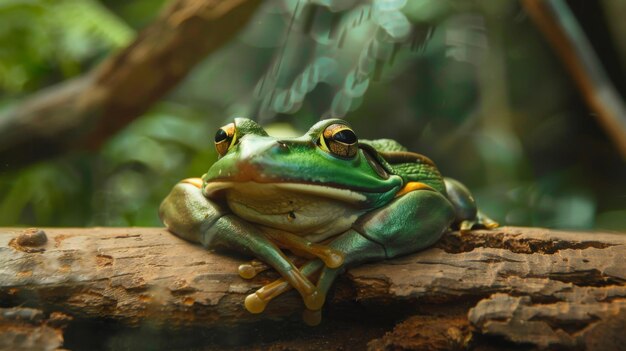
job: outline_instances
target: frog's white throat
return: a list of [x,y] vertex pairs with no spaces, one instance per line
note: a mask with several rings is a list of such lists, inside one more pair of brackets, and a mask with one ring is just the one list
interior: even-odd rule
[[366,211],[362,206],[366,199],[364,195],[350,190],[310,184],[288,183],[225,182],[210,182],[205,185],[204,194],[210,198],[223,198],[233,213],[245,220],[265,227],[283,230],[305,237],[311,241],[319,241],[343,232],[350,228],[356,219]]

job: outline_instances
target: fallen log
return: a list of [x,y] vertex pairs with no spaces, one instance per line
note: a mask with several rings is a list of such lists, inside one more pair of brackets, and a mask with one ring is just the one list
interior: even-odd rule
[[0,350],[57,350],[63,345],[63,329],[67,323],[72,319],[67,316],[59,312],[52,313],[48,319],[45,319],[42,311],[30,308],[15,307],[11,308],[0,308]]
[[[626,342],[626,240],[626,235],[605,233],[576,233],[534,228],[506,227],[488,231],[481,230],[463,234],[449,232],[433,248],[397,259],[352,268],[337,283],[327,304],[329,324],[345,315],[373,315],[393,322],[360,342],[372,349],[474,349],[501,343],[529,348],[551,348],[620,349]],[[293,319],[303,308],[298,296],[292,292],[273,300],[263,314],[252,315],[242,307],[245,296],[277,277],[273,272],[264,273],[251,280],[243,280],[236,271],[243,258],[213,253],[180,239],[159,228],[96,228],[64,229],[58,228],[24,233],[24,229],[0,229],[0,307],[25,306],[40,309],[46,313],[61,312],[78,321],[103,320],[130,328],[148,324],[170,330],[229,328]],[[349,328],[360,328],[358,321]]]

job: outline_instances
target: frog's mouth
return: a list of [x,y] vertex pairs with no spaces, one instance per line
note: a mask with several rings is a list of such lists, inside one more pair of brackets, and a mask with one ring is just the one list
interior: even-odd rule
[[205,196],[212,198],[220,197],[220,194],[229,189],[236,188],[245,192],[247,188],[254,192],[265,191],[270,192],[299,193],[304,195],[315,196],[322,198],[332,199],[351,204],[362,204],[367,201],[367,197],[361,193],[346,189],[323,185],[307,183],[293,183],[289,182],[273,183],[263,183],[251,181],[244,182],[226,181],[213,181],[206,183],[203,189]]

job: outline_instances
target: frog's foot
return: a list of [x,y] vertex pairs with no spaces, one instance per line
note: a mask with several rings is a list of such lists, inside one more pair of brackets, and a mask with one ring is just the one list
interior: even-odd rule
[[[329,268],[320,260],[312,260],[303,266],[301,272],[307,276],[311,276],[321,269],[321,273],[317,285],[315,294],[310,297],[310,299],[303,298],[306,308],[303,314],[303,320],[307,325],[312,326],[318,325],[321,321],[321,309],[324,305],[328,290],[337,276],[344,269],[340,268]],[[293,287],[284,279],[282,278],[264,286],[252,294],[248,295],[245,301],[245,306],[248,311],[252,313],[261,313],[271,300],[285,292],[289,291]]]
[[462,233],[466,233],[475,228],[483,228],[490,229],[497,228],[500,224],[490,218],[480,211],[478,211],[476,217],[471,220],[464,220],[459,223],[459,231]]
[[[295,287],[282,277],[262,287],[254,293],[247,296],[245,300],[245,306],[248,311],[252,313],[261,313],[272,299]],[[309,308],[313,310],[318,309],[324,304],[325,294],[320,294],[317,288],[314,294],[308,300],[303,296],[304,304]],[[313,260],[304,265],[301,271],[305,276],[311,276],[321,268],[322,268],[322,262],[318,260]]]
[[321,322],[322,316],[321,309],[317,310],[313,310],[305,309],[302,314],[302,318],[303,322],[309,326],[316,326],[320,324]]
[[448,200],[453,206],[455,213],[455,223],[452,227],[454,230],[458,228],[461,233],[465,233],[475,228],[484,228],[491,229],[499,226],[499,224],[488,217],[483,213],[477,209],[476,202],[468,189],[462,183],[450,178],[444,178]]
[[238,272],[240,276],[245,279],[252,279],[258,274],[270,268],[268,265],[258,260],[252,260],[249,262],[241,264],[238,268]]
[[[321,319],[321,309],[325,301],[328,290],[339,273],[343,270],[343,266],[336,268],[329,268],[321,259],[315,259],[306,263],[300,271],[304,275],[309,277],[321,270],[316,288],[316,294],[309,299],[303,298],[306,307],[308,311],[304,311],[303,319],[306,324],[313,325],[318,324]],[[341,235],[330,244],[337,247],[333,250],[340,252],[364,249],[364,260],[374,257],[381,258],[385,258],[385,253],[382,246],[366,238],[359,233],[353,230],[349,230]],[[261,288],[256,292],[250,295],[246,298],[245,305],[248,310],[253,313],[260,313],[265,307],[270,300],[289,290],[293,287],[286,279],[281,278]]]
[[270,301],[277,296],[290,289],[291,287],[287,282],[282,279],[278,280],[264,286],[258,290],[254,293],[247,296],[244,303],[245,307],[250,313],[257,314],[263,312]]
[[301,237],[288,232],[272,230],[267,230],[266,234],[270,239],[277,243],[282,247],[286,248],[297,254],[303,252],[318,258],[322,260],[327,267],[336,268],[342,265],[344,261],[344,257],[343,253],[330,247],[323,245],[311,242]]
[[[263,312],[267,304],[270,300],[286,291],[290,290],[290,285],[283,281],[278,283],[274,286],[263,292],[259,291],[253,294],[250,294],[245,300],[245,307],[249,312],[257,314]],[[304,323],[310,326],[315,326],[320,324],[322,316],[321,307],[314,310],[307,308],[305,308],[302,314],[302,319]],[[271,289],[272,293],[268,293]]]

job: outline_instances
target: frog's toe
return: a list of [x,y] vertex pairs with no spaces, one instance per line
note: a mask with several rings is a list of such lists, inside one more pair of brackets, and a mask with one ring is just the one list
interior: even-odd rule
[[459,231],[462,233],[466,233],[475,228],[482,228],[491,229],[499,227],[499,223],[493,220],[480,211],[478,211],[475,219],[469,220],[464,220],[459,223]]
[[316,326],[320,324],[321,322],[322,317],[321,310],[313,310],[305,309],[302,314],[302,318],[303,322],[309,326]]
[[343,254],[340,251],[329,248],[328,248],[326,252],[326,255],[322,256],[319,256],[323,261],[327,267],[332,268],[336,268],[340,267],[343,263],[345,258]]
[[291,285],[283,279],[279,279],[271,283],[265,285],[259,289],[254,293],[247,296],[245,300],[245,306],[248,311],[252,313],[261,313],[265,308],[270,301],[281,294],[291,289]]
[[252,261],[242,264],[238,268],[238,272],[240,276],[244,279],[252,279],[258,274],[270,268],[261,261],[256,260],[252,260]]
[[254,278],[257,274],[257,273],[253,266],[247,263],[245,264],[241,264],[238,268],[238,272],[241,278],[246,279],[250,279]]
[[258,314],[264,311],[266,307],[269,300],[265,300],[258,295],[257,293],[254,293],[247,296],[244,303],[245,307],[249,312],[254,314]]
[[493,220],[481,212],[479,210],[477,217],[480,224],[482,226],[488,229],[493,229],[498,227],[499,223]]
[[465,233],[470,231],[476,224],[476,221],[472,220],[463,220],[459,225],[459,230],[461,233]]
[[326,294],[319,289],[316,288],[316,289],[306,296],[303,296],[303,300],[306,307],[311,310],[317,310],[321,309],[324,304],[326,298]]

